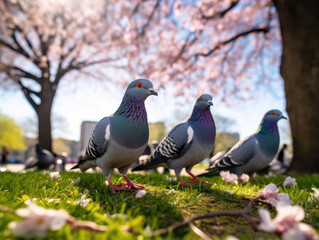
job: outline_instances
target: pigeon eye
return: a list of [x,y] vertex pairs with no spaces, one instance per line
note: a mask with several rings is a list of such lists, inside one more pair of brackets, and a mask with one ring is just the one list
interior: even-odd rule
[[271,112],[272,115],[275,115],[275,112]]
[[204,98],[200,97],[200,101],[203,101],[203,99]]
[[138,88],[141,88],[142,87],[142,83],[140,82],[138,82],[137,85]]

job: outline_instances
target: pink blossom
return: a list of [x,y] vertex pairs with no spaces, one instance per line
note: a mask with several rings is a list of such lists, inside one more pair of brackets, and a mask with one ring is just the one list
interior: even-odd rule
[[220,176],[221,176],[223,181],[233,184],[238,184],[238,176],[235,174],[231,173],[228,171],[222,171],[220,172]]
[[67,212],[63,210],[46,209],[38,206],[32,203],[30,203],[27,208],[19,209],[16,211],[17,215],[24,218],[21,222],[12,222],[8,225],[10,229],[14,235],[22,237],[45,237],[48,230],[55,231],[61,229],[66,223],[67,219],[69,216]]
[[60,173],[56,171],[55,172],[51,172],[49,173],[51,180],[55,180],[59,178],[60,178]]
[[315,188],[312,188],[312,189],[315,193],[314,192],[314,196],[319,202],[319,190]]
[[271,204],[271,205],[276,206],[278,202],[283,201],[287,203],[287,204],[291,204],[291,200],[290,202],[289,197],[286,193],[277,193],[278,191],[278,189],[276,185],[272,183],[270,184],[269,184],[263,189],[259,192],[258,196],[262,198],[261,199],[265,200]]
[[282,236],[283,240],[299,240],[303,239],[308,240],[319,240],[319,236],[317,235],[315,231],[312,227],[308,225],[303,223],[299,223],[299,224],[294,226],[294,228],[291,228],[286,231]]
[[170,182],[175,181],[177,181],[177,178],[176,177],[172,177],[166,176],[165,179]]
[[249,175],[245,174],[242,174],[239,178],[240,181],[244,184],[248,182],[249,180]]
[[91,200],[90,198],[86,198],[86,194],[84,194],[81,198],[79,202],[79,205],[82,207],[86,207],[87,205]]
[[265,188],[261,190],[258,195],[259,196],[263,199],[275,198],[277,195],[278,188],[277,187],[275,184],[271,183],[264,187]]
[[81,178],[79,177],[73,180],[72,181],[71,183],[74,184],[76,184],[80,182]]
[[169,190],[168,194],[175,193],[176,193],[176,190],[174,189],[170,189],[172,190]]
[[296,180],[295,178],[292,178],[289,176],[284,180],[283,185],[285,187],[289,185],[291,187],[295,187],[293,186],[297,185]]
[[265,209],[261,208],[262,209],[258,209],[258,212],[261,218],[261,221],[258,227],[258,229],[266,232],[272,232],[276,231],[276,224],[271,218],[269,211]]
[[146,194],[147,192],[144,190],[140,190],[136,193],[135,197],[138,198],[143,198]]
[[263,209],[259,209],[258,212],[261,218],[261,221],[257,229],[267,232],[276,232],[282,235],[284,240],[315,239],[319,239],[312,227],[308,225],[300,222],[304,219],[305,214],[303,208],[299,206],[291,206],[284,202],[279,202],[276,207],[277,212],[277,216],[273,219],[271,219],[270,214],[267,210]]

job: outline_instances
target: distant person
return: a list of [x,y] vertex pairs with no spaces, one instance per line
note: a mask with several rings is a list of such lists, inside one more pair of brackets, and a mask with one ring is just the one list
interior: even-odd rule
[[1,161],[2,165],[5,165],[7,163],[8,157],[8,155],[9,153],[7,148],[4,144],[2,147],[1,157]]
[[287,144],[283,144],[282,148],[279,152],[277,158],[277,159],[280,163],[283,166],[281,167],[286,167],[284,168],[288,167],[285,162],[285,160],[287,157],[287,148],[288,148]]

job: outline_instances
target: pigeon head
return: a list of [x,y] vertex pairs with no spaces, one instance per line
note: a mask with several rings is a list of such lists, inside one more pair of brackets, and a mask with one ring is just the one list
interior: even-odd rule
[[204,120],[204,122],[208,122],[210,124],[213,120],[210,110],[210,106],[212,106],[213,105],[212,100],[213,99],[211,95],[207,94],[202,94],[204,95],[200,95],[197,99],[191,115],[189,119],[189,121],[193,121]]
[[196,103],[195,104],[195,108],[197,108],[199,110],[205,110],[209,109],[209,107],[213,105],[212,101],[213,99],[211,95],[207,94],[204,94],[200,95],[197,99]]
[[284,116],[283,116],[282,112],[280,110],[275,109],[268,111],[264,116],[264,120],[267,121],[277,122],[278,121],[281,119],[288,119]]
[[152,82],[146,79],[136,79],[129,84],[125,93],[137,99],[141,99],[145,100],[148,96],[153,95],[158,95],[156,91],[153,89],[153,85]]

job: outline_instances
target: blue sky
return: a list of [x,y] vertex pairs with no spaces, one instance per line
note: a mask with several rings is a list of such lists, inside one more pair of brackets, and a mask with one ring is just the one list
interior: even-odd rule
[[[119,105],[125,89],[121,86],[113,84],[106,84],[102,82],[90,82],[78,81],[71,85],[69,81],[62,81],[57,93],[53,108],[53,112],[62,117],[66,120],[66,127],[62,126],[54,132],[55,137],[61,137],[74,140],[79,140],[80,136],[80,128],[81,122],[86,120],[97,121],[104,117],[113,113]],[[218,96],[214,96],[212,114],[217,114],[234,119],[235,123],[229,131],[239,133],[241,139],[255,132],[265,112],[271,109],[276,108],[283,111],[284,115],[288,116],[285,110],[285,102],[283,84],[281,80],[267,85],[258,87],[253,94],[255,99],[247,101],[234,101],[234,106],[230,107],[226,106]],[[164,121],[169,128],[181,121],[190,114],[196,97],[181,98],[177,100],[168,89],[159,89],[159,97],[151,96],[146,101],[146,106],[148,113],[149,122]],[[21,126],[23,126],[27,118],[35,118],[35,114],[29,104],[24,98],[23,94],[19,90],[6,92],[0,89],[0,112],[12,118]],[[281,143],[290,141],[287,137],[287,128],[288,121],[283,120],[278,123],[281,130]]]

